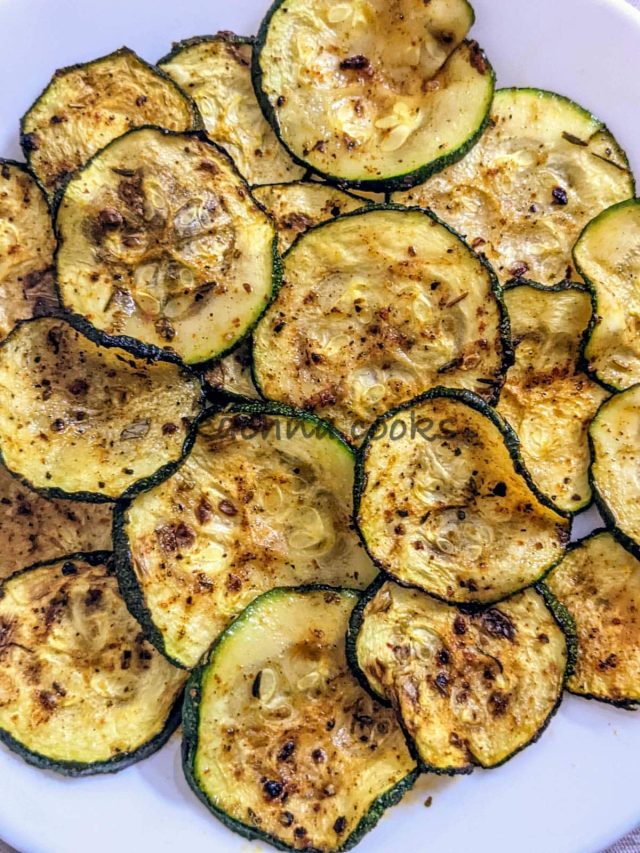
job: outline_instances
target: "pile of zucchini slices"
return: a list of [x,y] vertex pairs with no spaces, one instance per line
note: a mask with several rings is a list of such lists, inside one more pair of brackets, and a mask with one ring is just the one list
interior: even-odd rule
[[[283,849],[330,852],[351,848],[424,772],[454,774],[500,765],[542,735],[566,691],[629,708],[640,703],[640,206],[627,158],[609,130],[587,110],[558,94],[529,88],[498,90],[489,60],[469,34],[475,17],[467,0],[275,0],[255,39],[224,33],[182,41],[153,66],[126,49],[58,71],[20,123],[26,163],[0,160],[0,530],[5,546],[0,562],[0,740],[34,766],[73,775],[116,771],[160,749],[181,720],[184,772],[197,797],[232,830]],[[570,545],[572,518],[595,501],[607,526]]]

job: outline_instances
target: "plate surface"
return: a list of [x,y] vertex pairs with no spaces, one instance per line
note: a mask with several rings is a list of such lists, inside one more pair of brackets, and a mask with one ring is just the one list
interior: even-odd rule
[[[426,775],[403,803],[392,810],[357,849],[363,853],[427,849],[443,853],[461,853],[472,847],[475,853],[595,853],[640,822],[638,771],[640,751],[640,716],[568,696],[542,740],[499,769],[451,780]],[[194,853],[267,853],[266,844],[251,844],[230,833],[210,815],[188,790],[180,769],[177,736],[161,753],[113,777],[67,780],[30,768],[4,748],[0,748],[0,837],[24,853],[174,853],[176,848]],[[472,33],[485,48],[497,72],[499,85],[529,85],[552,89],[574,98],[604,119],[629,154],[636,176],[640,175],[640,15],[620,0],[472,0],[479,20]],[[253,33],[266,7],[264,0],[165,0],[114,0],[97,4],[73,0],[0,0],[0,81],[0,155],[19,158],[17,121],[57,67],[98,56],[126,43],[151,62],[167,52],[172,41],[221,29]],[[577,522],[575,533],[582,536],[598,520],[593,510]],[[431,809],[423,807],[428,795],[434,797]]]

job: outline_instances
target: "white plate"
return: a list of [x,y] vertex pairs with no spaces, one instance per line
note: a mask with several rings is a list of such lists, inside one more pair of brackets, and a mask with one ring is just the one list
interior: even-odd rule
[[[640,822],[640,719],[634,714],[568,696],[542,740],[502,768],[452,780],[425,776],[405,802],[393,809],[357,849],[363,853],[388,853],[426,848],[437,853],[461,853],[471,848],[477,853],[594,853]],[[187,789],[179,766],[179,741],[176,736],[160,754],[113,777],[67,780],[30,768],[9,752],[0,748],[0,836],[23,853],[174,853],[176,848],[194,853],[245,853],[266,849],[266,844],[253,845],[230,833],[207,812]],[[499,85],[530,85],[554,89],[575,99],[602,116],[625,148],[640,178],[640,16],[621,0],[474,0],[478,22],[473,32],[487,51],[497,71]],[[253,33],[266,6],[263,0],[68,0],[0,0],[0,154],[18,156],[17,121],[57,67],[99,56],[125,43],[152,61],[167,52],[172,40],[223,29]],[[583,534],[591,526],[582,518],[577,533]],[[423,807],[426,796],[434,796],[431,809]]]

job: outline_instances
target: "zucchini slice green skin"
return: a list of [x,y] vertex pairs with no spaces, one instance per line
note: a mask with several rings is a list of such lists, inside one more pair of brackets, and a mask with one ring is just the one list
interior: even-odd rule
[[361,594],[353,590],[339,589],[322,585],[309,585],[298,587],[279,588],[264,594],[254,601],[219,638],[208,654],[207,659],[192,673],[185,689],[182,717],[183,729],[182,754],[183,768],[189,786],[202,803],[225,825],[231,830],[250,840],[262,840],[279,850],[292,851],[303,849],[309,853],[324,853],[328,850],[339,851],[350,850],[359,843],[366,834],[374,828],[387,809],[397,804],[414,785],[420,773],[418,766],[409,771],[400,781],[372,801],[365,814],[343,842],[336,846],[319,848],[312,846],[302,838],[299,844],[289,844],[281,838],[261,830],[226,813],[218,802],[208,795],[201,785],[197,775],[196,760],[199,742],[200,708],[207,671],[215,665],[219,657],[224,654],[226,641],[241,633],[244,627],[261,608],[267,606],[281,596],[307,596],[319,593],[352,598],[357,602]]
[[[477,768],[490,769],[501,766],[520,752],[538,741],[555,715],[562,701],[564,689],[573,670],[576,656],[576,641],[575,624],[569,613],[543,584],[528,589],[517,595],[522,596],[534,591],[542,598],[554,622],[564,636],[566,647],[566,664],[558,687],[557,698],[536,730],[534,735],[495,762],[484,763],[475,755],[469,752],[467,762],[449,766],[439,766],[429,762],[421,755],[416,742],[412,736],[399,708],[397,697],[391,699],[379,691],[361,667],[358,655],[358,639],[363,629],[367,607],[385,586],[395,587],[399,590],[411,589],[380,575],[362,596],[352,613],[347,638],[347,653],[350,666],[361,684],[377,701],[395,708],[413,757],[417,761],[422,772],[446,776],[467,775]],[[482,620],[484,614],[492,615],[500,606],[514,600],[512,595],[506,602],[481,608],[455,607],[451,609],[463,619],[474,621]],[[415,590],[418,595],[424,596],[427,601],[433,597]]]
[[[566,279],[581,281],[573,268],[571,250],[582,228],[605,207],[634,195],[634,180],[625,154],[603,123],[578,104],[556,93],[530,88],[498,89],[492,107],[490,124],[484,136],[467,158],[411,191],[394,195],[393,201],[428,206],[466,236],[470,243],[486,253],[502,284],[512,279],[535,280],[547,286]],[[557,175],[566,175],[564,185]]]
[[[636,344],[636,332],[626,322],[609,328],[611,313],[629,317],[629,306],[638,301],[634,279],[640,269],[637,254],[639,250],[637,239],[640,228],[640,198],[631,198],[606,209],[585,226],[573,249],[573,259],[577,270],[592,290],[593,317],[583,339],[582,358],[586,369],[606,389],[613,392],[624,390],[640,381],[640,347]],[[590,250],[590,239],[597,239],[599,230],[608,228],[615,245],[605,253],[592,257]],[[627,283],[631,285],[625,294],[622,290]],[[617,363],[616,354],[623,359],[623,363]],[[632,221],[624,222],[627,215]]]
[[[289,586],[321,577],[330,582],[366,587],[376,572],[355,534],[348,533],[341,552],[335,551],[338,541],[333,542],[334,530],[346,530],[351,516],[350,475],[335,458],[322,465],[321,456],[330,452],[325,445],[306,450],[296,446],[295,435],[300,435],[308,446],[311,441],[331,440],[331,446],[353,464],[353,450],[337,430],[311,414],[280,404],[237,400],[212,406],[200,417],[190,455],[176,475],[138,497],[138,502],[118,502],[113,513],[113,537],[116,567],[121,592],[129,608],[155,647],[177,667],[193,668],[214,640],[249,603],[271,586]],[[234,433],[226,456],[225,437],[218,432],[223,422],[238,417],[247,419],[248,438],[260,439],[261,424],[251,419],[273,419],[266,436],[275,435],[276,452],[268,467],[268,444],[254,457],[234,447]],[[282,542],[263,546],[260,540],[272,538],[274,527],[269,520],[277,510],[269,509],[266,501],[276,499],[280,481],[285,491],[296,486],[294,521],[280,521]],[[312,540],[300,548],[292,539],[306,533],[301,518],[311,510],[312,522],[320,518],[323,532],[310,535]],[[185,545],[177,544],[178,555],[165,543],[164,529],[182,529]],[[238,470],[225,476],[202,475],[210,458],[226,471]],[[309,499],[289,475],[298,462],[305,488],[311,489]],[[260,517],[260,527],[253,532],[243,516],[255,507]],[[346,497],[338,479],[348,473],[347,510],[340,502]],[[288,430],[277,419],[302,426],[289,441]],[[143,564],[146,585],[141,582],[136,564]],[[304,479],[304,467],[310,468],[310,486]],[[181,579],[172,584],[164,573]],[[216,548],[226,551],[221,558]],[[306,424],[312,434],[303,431]]]
[[593,315],[593,295],[587,286],[565,282],[549,287],[528,281],[510,282],[505,288],[505,302],[510,313],[515,362],[507,373],[497,410],[511,425],[519,436],[521,454],[532,478],[563,515],[572,516],[590,505],[592,498],[588,475],[589,462],[588,426],[607,393],[583,372],[580,350]]
[[[450,384],[467,382],[475,385],[479,393],[486,394],[487,401],[493,404],[497,401],[506,371],[513,364],[513,351],[511,346],[509,317],[504,302],[502,290],[492,269],[484,257],[469,247],[462,237],[431,212],[422,208],[409,208],[395,204],[383,205],[372,205],[322,223],[298,236],[283,258],[285,268],[293,264],[298,250],[305,251],[310,244],[310,251],[320,254],[321,249],[318,245],[318,238],[326,236],[326,241],[332,241],[329,229],[341,223],[347,226],[358,222],[358,218],[379,214],[418,214],[442,229],[441,237],[454,237],[449,249],[460,250],[460,264],[469,262],[474,268],[467,270],[467,278],[487,276],[485,300],[490,303],[491,315],[484,305],[479,306],[483,318],[477,328],[472,326],[468,341],[461,347],[455,342],[446,347],[439,367],[433,357],[427,371],[423,366],[416,380],[414,373],[410,383],[404,377],[401,382],[390,374],[383,400],[370,403],[363,393],[356,401],[355,387],[352,383],[341,392],[346,402],[341,401],[332,389],[342,381],[340,371],[344,371],[344,365],[338,360],[342,357],[339,352],[330,377],[322,366],[327,359],[321,356],[320,367],[312,358],[308,368],[310,379],[306,381],[306,389],[296,377],[284,376],[291,387],[287,388],[281,379],[282,371],[270,369],[268,359],[276,339],[281,347],[283,337],[279,338],[281,321],[289,318],[279,306],[285,296],[294,298],[302,285],[281,289],[254,331],[253,338],[253,359],[252,366],[254,383],[260,394],[266,399],[279,399],[314,412],[320,416],[333,422],[348,438],[354,446],[360,445],[366,429],[376,417],[398,401],[398,397],[405,400],[413,398],[417,392],[438,384],[446,377]],[[413,321],[408,313],[419,300],[412,297],[407,300],[398,298],[394,293],[386,295],[379,305],[365,306],[379,312],[388,312],[388,305],[398,303],[398,319],[395,324],[400,325],[400,343],[393,340],[393,347],[402,349],[407,335],[415,339],[424,324],[410,326]],[[375,328],[378,336],[384,331],[379,324],[363,323],[358,304],[349,295],[349,290],[352,286],[348,278],[352,267],[344,267],[343,297],[352,303],[338,313],[339,319],[345,317],[352,339],[367,334],[372,341]],[[457,279],[452,276],[450,291],[456,297],[443,307],[448,310],[459,304],[465,306],[467,293],[459,292],[461,275]],[[377,349],[365,338],[365,345],[375,354],[369,356],[369,362],[379,374],[388,358],[382,359],[380,352],[388,353],[390,349],[388,343],[385,350]],[[442,314],[442,306],[432,295],[441,282],[434,282],[431,286],[419,292],[420,297],[433,300],[435,308]],[[499,362],[485,365],[484,374],[478,366],[487,350],[493,353],[494,347],[499,355]],[[355,364],[347,371],[349,375],[354,374],[357,366],[361,370],[368,363],[356,353]],[[443,319],[436,317],[436,323],[432,319],[430,325],[434,325],[439,333],[432,333],[430,337],[450,337],[437,324]],[[399,287],[404,287],[408,282],[408,289],[415,291],[415,283],[411,279],[404,281],[401,272],[397,277]],[[409,246],[407,250],[408,261],[392,258],[397,265],[411,263],[411,251],[416,252],[415,247]],[[418,217],[412,225],[416,239],[423,239],[423,234],[416,231],[420,223]],[[466,362],[467,356],[476,359],[474,366],[467,371]],[[305,309],[303,304],[295,315],[296,321]],[[296,276],[296,268],[292,267],[289,280]],[[483,341],[477,340],[479,334],[487,334]],[[359,412],[352,410],[356,402],[360,408]],[[344,240],[354,240],[348,232]],[[374,254],[372,264],[380,263]],[[424,274],[435,273],[433,269],[427,269]],[[477,323],[479,318],[474,315],[471,322]],[[309,296],[315,293],[309,284]],[[305,362],[309,360],[309,352],[305,352]],[[314,275],[321,261],[317,261],[314,270]],[[395,327],[391,325],[389,331],[393,335]],[[446,363],[441,363],[453,355],[453,359]],[[408,342],[409,351],[415,340]],[[400,390],[394,390],[394,384],[400,386]],[[304,333],[309,338],[310,328]],[[323,398],[328,392],[328,402]],[[311,238],[313,243],[304,245]],[[372,224],[368,232],[374,232]],[[487,347],[487,338],[492,339]],[[428,268],[430,261],[424,262]],[[362,271],[364,262],[359,266]],[[481,294],[476,299],[480,302]],[[478,354],[481,343],[482,351]],[[399,366],[406,368],[406,363]]]
[[[640,575],[640,562],[611,531],[601,528],[593,531],[586,537],[570,544],[565,555],[539,586],[545,596],[549,596],[574,624],[574,661],[566,685],[568,692],[586,699],[599,701],[627,710],[636,710],[640,704],[640,681],[636,678],[636,690],[629,690],[634,664],[629,662],[627,687],[622,689],[614,684],[607,686],[607,673],[615,670],[620,659],[627,665],[628,658],[625,644],[633,645],[632,654],[636,657],[632,631],[637,631],[636,616],[637,609],[631,600],[626,616],[632,625],[616,617],[618,601],[609,594],[602,595],[601,585],[605,579],[607,560],[615,562],[619,556],[634,564],[633,572]],[[609,623],[621,625],[617,631],[623,635],[611,641],[621,645],[606,647],[601,654],[605,655],[613,647],[614,653],[598,659],[594,647],[597,642],[604,645]],[[562,572],[574,558],[580,559],[583,554],[586,575],[582,576],[582,588],[579,577],[574,584],[572,577],[567,578]],[[632,595],[627,583],[618,583],[613,590],[613,594]],[[573,588],[573,618],[566,604],[562,603]],[[593,559],[590,554],[591,547],[602,548],[602,552]],[[602,686],[597,691],[593,685],[598,678]],[[596,641],[591,633],[590,628],[597,628]],[[589,619],[591,607],[586,605],[593,605],[593,619]]]
[[[435,599],[447,604],[465,607],[472,611],[503,601],[540,582],[556,563],[569,541],[569,518],[561,513],[549,498],[541,492],[533,481],[523,462],[517,435],[495,410],[475,394],[464,390],[436,387],[384,414],[374,422],[357,454],[354,493],[355,522],[363,543],[373,562],[385,576],[402,586],[419,588]],[[458,402],[486,418],[499,433],[512,465],[512,473],[523,480],[531,495],[540,505],[539,512],[550,509],[545,523],[551,524],[552,513],[555,517],[554,527],[555,533],[551,538],[551,529],[545,531],[551,541],[548,550],[558,551],[547,562],[540,565],[536,576],[524,577],[511,588],[504,588],[498,593],[490,594],[477,587],[477,582],[463,594],[450,583],[445,593],[434,588],[433,584],[429,584],[424,574],[417,580],[414,572],[409,579],[401,574],[399,560],[393,567],[389,556],[382,557],[371,544],[367,533],[363,516],[363,504],[369,480],[367,465],[373,446],[386,435],[387,422],[428,402],[440,400]],[[491,492],[502,499],[507,491],[497,491],[498,487],[506,485],[498,479],[500,474],[495,474],[496,492]],[[402,510],[406,515],[398,516],[399,527],[404,527],[404,520],[409,514],[407,510]],[[402,439],[408,431],[405,423]],[[459,583],[464,591],[468,578],[463,585]],[[397,535],[403,535],[407,531],[402,530]],[[431,422],[429,430],[436,425]]]
[[[24,471],[14,470],[0,444],[0,464],[4,466],[8,472],[29,489],[48,499],[58,499],[94,503],[112,503],[118,499],[129,499],[167,478],[177,469],[191,448],[195,437],[197,418],[201,411],[206,397],[202,380],[173,354],[169,353],[142,351],[145,353],[137,356],[140,361],[146,361],[149,367],[159,363],[167,363],[175,366],[186,382],[193,383],[197,391],[193,399],[193,422],[183,422],[186,434],[176,458],[159,466],[155,472],[132,481],[120,494],[108,494],[101,490],[92,491],[81,489],[66,490],[58,485],[47,486],[30,480]],[[107,350],[121,348],[117,342],[105,340],[95,329],[82,318],[75,315],[64,314],[54,318],[34,318],[22,321],[16,325],[8,337],[0,343],[0,358],[4,349],[8,349],[25,328],[34,323],[53,321],[69,327],[97,347],[103,347]],[[130,361],[125,358],[126,354],[124,351],[117,359],[131,367]]]
[[[271,302],[281,283],[281,265],[275,229],[225,150],[210,141],[202,130],[179,132],[144,124],[111,141],[71,177],[59,196],[55,223],[58,240],[55,262],[57,291],[61,302],[68,310],[86,317],[99,332],[103,342],[111,341],[137,355],[156,357],[167,350],[177,353],[186,363],[203,368],[233,351],[249,334]],[[155,145],[157,159],[170,159],[170,147],[178,147],[182,141],[193,141],[194,150],[185,152],[182,163],[172,167],[183,181],[182,190],[197,180],[196,169],[200,169],[200,186],[209,199],[198,198],[201,207],[194,211],[186,204],[173,213],[171,234],[165,225],[168,219],[156,204],[154,220],[140,224],[136,205],[145,205],[157,189],[158,175],[151,174],[149,162],[158,170],[162,164],[145,160],[146,153]],[[132,156],[140,163],[137,169],[110,168],[121,179],[116,191],[99,173],[99,167],[112,160],[133,165]],[[220,252],[218,245],[197,246],[210,234],[213,214],[221,219],[216,227],[227,243]],[[245,222],[237,225],[241,210],[254,228],[250,252],[248,232],[243,235]],[[89,256],[92,273],[81,276],[73,268]],[[129,313],[118,308],[118,299],[122,299],[140,310]],[[147,238],[150,247],[140,257],[136,241]],[[212,288],[210,278],[217,270],[225,277]],[[171,200],[181,203],[179,194],[173,199],[163,196],[159,202],[168,209]],[[117,217],[115,223],[104,221],[104,214]],[[208,338],[203,327],[216,327]],[[95,262],[96,248],[105,256]],[[189,231],[195,220],[201,231]],[[166,222],[159,232],[156,218]],[[196,164],[197,155],[210,158]],[[195,317],[190,313],[196,303],[199,307]],[[232,215],[227,211],[233,194]],[[220,202],[221,191],[229,197]],[[132,144],[134,155],[126,148]]]
[[[618,433],[619,437],[627,442],[623,453],[618,449],[613,453],[608,453],[609,465],[603,460],[604,471],[599,474],[600,457],[599,446],[605,449],[597,436],[602,428],[605,417],[613,417],[616,409],[629,403],[633,408],[640,396],[640,383],[614,395],[603,402],[595,416],[589,429],[589,439],[592,462],[590,469],[590,479],[596,505],[608,528],[623,547],[631,553],[636,559],[640,559],[640,525],[638,517],[634,518],[634,511],[638,505],[639,496],[637,489],[633,489],[633,475],[638,468],[637,441],[630,435],[625,436],[624,427]],[[620,462],[619,468],[615,474],[609,470],[611,461],[619,458]],[[613,485],[623,496],[613,503],[611,492]],[[609,484],[605,485],[604,474],[609,474]]]
[[[161,730],[137,748],[129,752],[116,754],[105,760],[87,762],[54,758],[29,748],[0,725],[0,742],[17,754],[27,763],[40,769],[49,770],[68,777],[81,777],[118,772],[154,754],[167,742],[180,723],[183,698],[183,689],[179,689]],[[103,551],[73,553],[53,560],[41,561],[14,573],[1,584],[0,589],[4,598],[6,586],[39,569],[45,569],[52,573],[57,565],[66,567],[69,563],[80,562],[93,566],[105,565],[111,572],[112,553]]]
[[4,338],[18,321],[53,310],[58,306],[54,287],[53,262],[56,243],[48,201],[42,186],[25,164],[0,157],[0,339]]
[[[294,181],[302,178],[305,170],[291,160],[263,116],[253,88],[251,72],[251,59],[255,39],[228,33],[187,38],[175,44],[171,52],[158,61],[158,66],[175,80],[180,87],[191,95],[200,109],[205,130],[210,139],[225,148],[233,159],[239,171],[253,187],[279,181]],[[227,105],[233,111],[227,114]]]
[[[429,82],[440,78],[445,84],[436,88],[447,89],[447,75],[454,66],[456,74],[464,74],[461,70],[468,64],[474,73],[483,83],[483,91],[473,92],[480,104],[474,122],[470,122],[465,131],[466,135],[456,143],[451,142],[444,154],[439,154],[436,145],[426,161],[407,169],[396,160],[394,164],[395,173],[373,178],[365,175],[367,169],[361,169],[358,176],[353,166],[347,170],[353,173],[348,175],[343,170],[339,173],[329,168],[332,161],[329,156],[324,157],[325,146],[311,143],[312,149],[295,150],[284,130],[279,112],[285,101],[270,95],[265,86],[265,70],[262,64],[273,20],[288,0],[275,0],[263,21],[256,38],[252,67],[254,87],[266,118],[293,160],[329,182],[341,186],[370,191],[389,192],[413,187],[447,166],[460,160],[476,143],[486,129],[495,86],[495,73],[486,56],[475,41],[462,41],[457,33],[452,45],[454,49]],[[474,19],[473,9],[466,3],[469,14],[467,31]],[[338,157],[345,156],[344,151],[338,147]],[[473,78],[468,78],[467,84],[472,85]],[[356,61],[368,58],[357,56]]]
[[[153,121],[176,131],[202,128],[204,123],[197,107],[191,98],[162,70],[148,63],[128,48],[122,47],[114,52],[87,62],[74,64],[57,70],[49,82],[22,118],[20,124],[20,141],[26,159],[32,170],[40,179],[46,193],[53,199],[59,194],[70,175],[78,169],[109,141],[132,126],[131,116],[114,131],[98,131],[95,140],[90,140],[90,133],[82,133],[84,143],[75,153],[73,159],[52,169],[39,168],[37,152],[41,146],[38,137],[38,125],[33,119],[34,115],[43,105],[65,78],[77,72],[91,73],[102,65],[129,61],[135,64],[141,72],[146,73],[164,84],[178,102],[184,105],[185,121],[181,123],[171,114],[164,115],[162,123],[156,119],[158,113],[154,113]],[[140,120],[133,125],[147,125],[151,119],[145,106],[149,93],[141,89],[139,94],[140,106],[136,100],[135,107],[140,111]],[[56,110],[45,123],[60,128],[64,127],[69,118]],[[45,145],[45,150],[50,152],[53,144],[51,140]],[[82,118],[91,124],[92,118],[87,118],[83,111]],[[63,110],[68,104],[61,104]]]

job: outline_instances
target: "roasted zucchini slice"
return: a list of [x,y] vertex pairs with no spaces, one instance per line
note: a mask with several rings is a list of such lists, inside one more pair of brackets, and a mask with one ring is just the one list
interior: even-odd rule
[[204,378],[208,386],[215,392],[221,392],[231,396],[252,399],[260,399],[260,395],[255,386],[252,375],[251,364],[252,358],[250,342],[245,342],[229,355],[214,363],[204,374]]
[[376,415],[438,384],[469,388],[495,400],[511,357],[506,316],[495,277],[485,263],[452,231],[424,210],[377,206],[332,220],[302,235],[285,257],[285,284],[254,333],[254,372],[261,391],[270,398],[313,411],[330,420],[357,444]]
[[275,184],[254,188],[253,195],[265,208],[274,220],[278,231],[281,252],[288,250],[298,236],[305,231],[326,221],[367,206],[366,200],[325,184],[313,182],[294,182],[286,184]]
[[50,196],[63,186],[69,176],[112,140],[134,127],[149,124],[157,124],[171,130],[182,131],[200,127],[202,122],[195,104],[168,76],[143,60],[126,47],[106,56],[84,63],[57,70],[48,85],[21,120],[21,143],[28,162]]
[[163,479],[179,461],[189,443],[192,421],[200,412],[202,392],[201,382],[185,368],[173,362],[136,359],[121,350],[99,346],[66,319],[40,318],[21,322],[0,346],[0,460],[19,478],[48,497],[65,497],[96,502],[112,500]]
[[345,632],[358,593],[317,587],[302,589],[278,589],[262,596],[224,633],[212,651],[208,662],[193,674],[185,692],[183,761],[187,780],[199,798],[226,826],[250,839],[261,839],[283,850],[310,850],[324,853],[352,848],[377,822],[385,809],[399,800],[415,781],[416,769],[394,715],[366,693],[349,670],[345,652]]
[[640,315],[640,199],[632,199],[614,206],[600,214],[584,230],[574,248],[574,259],[578,270],[595,291],[596,316],[584,352],[586,360],[599,381],[612,390],[621,390],[640,382],[640,343],[638,339],[638,319]]
[[476,765],[487,768],[500,765],[540,736],[559,704],[572,653],[564,628],[569,636],[573,626],[561,608],[554,614],[538,591],[531,589],[493,607],[471,612],[446,605],[416,589],[408,589],[389,581],[377,581],[353,613],[348,644],[352,661],[373,692],[391,701],[425,768],[440,773],[466,773]]
[[637,441],[640,430],[640,385],[636,385],[604,402],[593,420],[589,430],[592,454],[591,479],[597,505],[607,522],[618,531],[624,544],[640,558],[640,481],[637,476],[640,465],[640,446]]
[[267,118],[295,160],[331,181],[382,191],[410,187],[464,155],[480,136],[487,121],[494,90],[494,71],[476,42],[463,41],[475,17],[467,0],[399,0],[391,5],[385,0],[360,0],[337,3],[331,0],[276,0],[261,26],[253,56],[254,84]]
[[274,587],[316,583],[365,588],[377,573],[351,525],[354,453],[328,425],[308,415],[279,407],[247,403],[220,411],[203,420],[190,455],[171,478],[136,498],[129,507],[117,508],[114,528],[119,577],[124,595],[154,643],[173,661],[188,668],[194,666],[228,624],[259,594]]
[[166,57],[159,60],[158,65],[186,92],[194,99],[201,113],[207,135],[213,141],[223,146],[233,159],[238,169],[248,182],[253,185],[296,180],[304,176],[305,169],[293,162],[278,140],[262,113],[254,91],[251,77],[252,39],[227,33],[217,35],[191,38],[177,43]]
[[179,701],[186,677],[183,672],[171,666],[146,640],[118,593],[117,583],[108,565],[108,555],[97,553],[78,555],[12,575],[0,587],[0,740],[31,764],[73,776],[117,771],[152,754],[167,741],[180,719]]
[[475,148],[461,161],[412,191],[395,195],[394,201],[411,205],[427,206],[464,235],[472,245],[485,254],[502,281],[525,278],[549,285],[565,280],[580,280],[572,265],[571,250],[582,229],[600,211],[634,194],[634,182],[626,156],[603,123],[572,101],[553,93],[535,89],[505,89],[495,93],[489,127]]
[[187,363],[201,363],[227,352],[246,335],[268,303],[279,273],[275,228],[265,213],[256,203],[225,153],[198,134],[177,134],[151,127],[133,130],[111,143],[67,184],[56,216],[60,243],[57,255],[57,279],[63,305],[82,316],[119,344],[139,352],[139,342],[161,349],[171,348]]
[[111,550],[111,506],[63,500],[49,500],[25,487],[2,466],[0,466],[0,541],[4,544],[0,556],[0,581],[14,572],[27,566],[60,558],[70,553],[92,550]]
[[544,582],[555,598],[570,614],[576,625],[577,654],[574,672],[568,680],[567,687],[573,693],[619,705],[640,703],[640,563],[608,532],[599,530],[577,543],[547,577]]
[[537,492],[522,462],[515,433],[500,417],[477,396],[465,391],[437,388],[381,417],[370,429],[359,457],[356,475],[356,519],[362,536],[375,563],[400,582],[415,586],[440,599],[453,603],[494,603],[534,583],[558,560],[569,537],[569,521],[558,513],[547,498]]
[[0,159],[0,340],[6,336],[18,321],[49,310],[57,304],[53,280],[53,256],[56,243],[47,202],[40,187],[22,164]]
[[596,411],[609,394],[578,368],[579,351],[583,335],[592,317],[591,294],[583,286],[564,283],[548,288],[535,284],[517,284],[505,290],[505,301],[509,312],[516,363],[508,370],[497,410],[517,432],[523,461],[537,486],[563,513],[575,513],[588,505],[592,498],[588,475],[590,456],[588,441],[588,428]]

